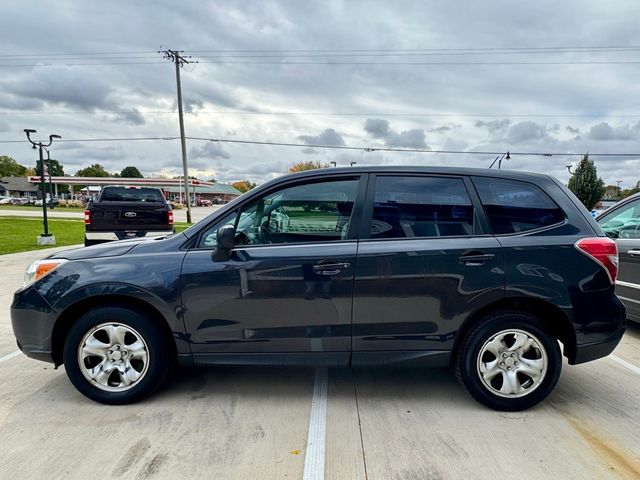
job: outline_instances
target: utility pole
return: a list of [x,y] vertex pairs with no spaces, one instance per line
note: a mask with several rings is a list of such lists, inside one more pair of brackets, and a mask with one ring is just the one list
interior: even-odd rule
[[189,189],[189,181],[187,160],[186,143],[183,115],[183,108],[181,86],[180,68],[186,64],[190,63],[185,57],[181,56],[181,51],[171,50],[168,49],[157,52],[163,54],[164,58],[174,63],[175,64],[177,91],[177,100],[178,106],[182,156],[184,183],[184,190],[187,207],[187,222],[192,223],[191,209],[191,205]]
[[28,140],[33,145],[33,149],[39,149],[39,162],[41,173],[40,175],[41,179],[41,184],[43,215],[43,219],[44,233],[37,238],[38,245],[48,245],[55,244],[55,237],[50,234],[48,230],[48,223],[46,203],[46,184],[43,153],[43,148],[49,147],[52,143],[54,138],[61,139],[61,136],[57,135],[49,135],[49,141],[46,145],[41,142],[36,142],[30,138],[30,134],[36,133],[36,130],[30,129],[24,129]]

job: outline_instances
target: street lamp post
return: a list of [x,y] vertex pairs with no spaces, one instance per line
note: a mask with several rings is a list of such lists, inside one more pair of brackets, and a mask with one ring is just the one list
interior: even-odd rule
[[36,133],[36,130],[30,129],[24,129],[28,140],[33,145],[33,149],[39,149],[39,162],[41,173],[40,175],[41,179],[41,184],[43,215],[43,219],[44,233],[38,237],[37,241],[39,245],[55,245],[55,237],[48,232],[48,222],[46,204],[46,181],[44,171],[44,167],[43,148],[49,147],[52,143],[54,138],[61,139],[61,136],[57,135],[49,135],[49,142],[44,145],[42,141],[36,142],[31,139],[30,134]]

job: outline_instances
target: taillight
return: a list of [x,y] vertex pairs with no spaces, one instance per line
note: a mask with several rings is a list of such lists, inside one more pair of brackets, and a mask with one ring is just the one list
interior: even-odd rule
[[612,283],[616,280],[618,272],[618,252],[616,242],[607,237],[593,237],[579,240],[575,245],[578,250],[586,254],[604,267],[607,272]]
[[174,221],[174,218],[173,211],[169,210],[168,213],[168,225],[173,225]]
[[84,215],[84,221],[85,225],[90,225],[91,223],[91,211],[89,210],[85,210]]

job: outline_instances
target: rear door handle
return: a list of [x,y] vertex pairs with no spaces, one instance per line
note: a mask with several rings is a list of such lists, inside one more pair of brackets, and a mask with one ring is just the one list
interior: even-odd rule
[[459,261],[468,266],[479,266],[495,258],[495,254],[470,254],[466,255],[459,256]]
[[329,276],[339,274],[342,270],[350,267],[351,265],[350,263],[342,262],[340,263],[330,263],[314,265],[313,268],[314,273],[322,275],[326,275]]
[[628,255],[632,256],[633,257],[640,257],[640,250],[636,249],[632,249],[627,251]]

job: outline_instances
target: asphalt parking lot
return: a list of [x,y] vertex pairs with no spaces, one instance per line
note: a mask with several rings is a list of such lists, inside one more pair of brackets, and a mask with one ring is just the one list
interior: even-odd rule
[[0,479],[81,478],[171,478],[270,479],[274,478],[343,479],[537,479],[640,478],[640,326],[631,325],[621,344],[611,357],[573,368],[566,365],[556,389],[546,402],[524,413],[493,412],[472,400],[448,370],[390,369],[330,369],[226,367],[179,370],[169,384],[150,399],[132,406],[110,407],[91,402],[78,393],[68,381],[63,369],[29,359],[17,352],[8,314],[13,292],[20,285],[26,264],[45,255],[44,251],[0,256]]

